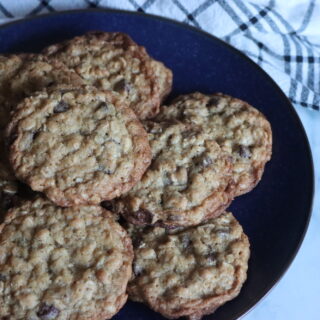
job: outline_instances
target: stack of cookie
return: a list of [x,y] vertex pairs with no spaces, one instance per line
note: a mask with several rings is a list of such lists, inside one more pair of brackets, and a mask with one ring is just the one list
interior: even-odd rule
[[91,32],[82,36],[45,48],[41,54],[25,54],[1,56],[0,87],[0,147],[3,155],[0,162],[1,211],[5,218],[0,227],[0,319],[110,319],[125,303],[128,295],[132,300],[144,303],[167,318],[186,316],[190,319],[199,319],[238,295],[246,278],[249,255],[249,240],[232,214],[225,211],[235,197],[251,190],[261,179],[265,164],[271,157],[272,141],[270,125],[261,113],[243,101],[221,94],[206,95],[195,93],[178,97],[170,105],[160,106],[172,87],[172,72],[160,62],[153,59],[127,35],[120,33]]

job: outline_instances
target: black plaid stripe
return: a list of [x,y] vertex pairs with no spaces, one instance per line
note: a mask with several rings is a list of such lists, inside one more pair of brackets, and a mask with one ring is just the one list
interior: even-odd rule
[[192,12],[187,15],[187,19],[183,22],[187,22],[187,20],[189,20],[193,22],[196,18],[199,15],[209,7],[215,2],[217,2],[217,0],[207,0],[198,7],[192,11]]
[[[261,47],[266,50],[267,50],[269,54],[270,54],[274,57],[278,57],[278,59],[284,60],[284,69],[286,73],[290,74],[291,70],[291,66],[289,62],[291,62],[284,58],[290,56],[291,47],[288,38],[283,34],[282,33],[279,27],[275,21],[270,16],[270,14],[267,14],[263,16],[263,18],[268,24],[273,31],[281,36],[283,44],[283,55],[282,55],[277,52],[272,51],[271,49],[264,45]],[[266,6],[265,11],[270,12],[272,12],[272,8]],[[259,11],[259,6],[254,5]]]
[[199,28],[200,28],[200,26],[195,17],[182,5],[180,1],[176,0],[172,0],[172,1],[177,7],[178,8],[186,15],[187,19],[187,21]]
[[257,43],[259,50],[259,54],[257,59],[258,61],[258,63],[260,66],[263,61],[263,43],[259,42]]
[[319,103],[319,99],[317,104],[309,103],[308,103],[304,101],[292,100],[292,102],[296,104],[300,104],[301,106],[310,108],[314,110],[318,111],[320,110]]
[[315,94],[313,100],[312,106],[315,106],[312,108],[318,111],[320,110],[320,98],[318,94]]
[[144,12],[144,10],[135,2],[137,1],[132,0],[128,0],[129,4],[130,2],[131,4],[136,10],[140,12]]
[[48,9],[48,11],[53,12],[55,11],[51,5],[49,4],[51,0],[39,0],[39,4],[28,14],[30,16],[35,15],[39,13],[44,9]]
[[145,1],[142,5],[140,5],[134,0],[128,0],[128,2],[130,2],[135,9],[139,12],[146,12],[147,10],[156,0],[149,0]]
[[[295,98],[297,91],[297,84],[296,80],[302,82],[302,75],[304,74],[302,68],[302,63],[308,64],[308,72],[307,79],[308,87],[302,86],[301,95],[301,101],[308,101],[309,89],[313,89],[314,77],[314,63],[320,59],[316,58],[313,56],[309,46],[304,45],[304,46],[308,52],[308,56],[303,56],[302,51],[301,39],[296,36],[296,33],[289,23],[286,21],[271,8],[272,3],[269,3],[269,6],[259,10],[258,16],[265,19],[273,30],[277,33],[281,35],[283,42],[284,55],[280,55],[264,45],[264,44],[247,34],[246,36],[252,40],[258,46],[259,50],[258,56],[254,54],[247,52],[247,54],[260,64],[263,62],[262,55],[263,50],[265,50],[279,60],[284,60],[284,64],[285,72],[290,75],[293,63],[296,71],[294,77],[296,79],[291,81],[289,92],[289,96],[291,100],[296,101]],[[232,42],[232,37],[239,33],[239,30],[246,31],[252,26],[259,23],[260,18],[252,17],[252,12],[242,3],[238,5],[247,16],[249,23],[242,24],[227,36],[228,40]],[[303,20],[300,29],[305,28],[309,22],[314,6],[312,1]],[[287,35],[282,33],[278,27],[279,22],[285,26],[289,33],[293,35],[289,42]],[[269,11],[280,21],[276,21],[267,15]],[[289,54],[293,50],[290,46],[290,41],[294,46],[296,54]],[[305,106],[312,107],[314,110],[316,104],[312,104],[305,102]],[[258,5],[255,6],[259,9]]]
[[305,14],[304,18],[300,27],[294,32],[299,33],[303,31],[304,31],[310,22],[311,17],[314,11],[315,5],[315,0],[311,0],[313,1],[310,1],[308,8]]
[[[290,33],[292,33],[293,28],[279,15],[270,8],[269,7],[271,13],[280,21],[275,22],[275,20],[271,18],[271,14],[264,19],[269,23],[269,25],[276,33],[280,34],[283,40],[284,50],[285,55],[281,58],[284,60],[284,64],[285,72],[290,75],[291,73],[293,58],[289,53],[291,52],[290,44],[287,38],[280,30],[278,26],[279,22],[283,24]],[[300,45],[298,41],[292,36],[292,42],[295,46],[296,53],[295,68],[296,69],[295,76],[295,80],[291,80],[290,85],[289,93],[289,97],[292,101],[295,100],[296,95],[298,87],[298,84],[296,80],[301,81],[302,79],[302,67],[299,62],[303,62],[302,55],[302,50]],[[307,101],[309,92],[304,86],[301,93],[301,98]],[[269,54],[271,51],[269,48]]]
[[148,8],[154,3],[155,3],[156,0],[148,0],[142,5],[142,9],[145,11],[147,11]]
[[247,7],[246,8],[242,2],[241,7],[248,16],[248,20],[247,21],[240,24],[229,36],[234,36],[237,34],[241,33],[241,32],[249,30],[250,27],[253,26],[258,28],[258,30],[261,30],[262,28],[260,21],[261,19],[262,18],[268,14],[268,11],[270,11],[270,8],[266,7],[267,8],[262,9],[257,13],[259,14],[254,15],[249,11]]
[[[230,17],[238,26],[244,25],[244,23],[241,18],[237,15],[233,8],[231,7],[227,1],[223,0],[224,1],[220,1],[219,4]],[[228,37],[234,36],[233,35],[233,33],[231,33]],[[238,30],[238,27],[237,28]]]
[[[287,29],[288,33],[293,35],[290,39],[292,40],[291,43],[295,44],[296,52],[297,52],[296,57],[301,56],[302,56],[302,51],[301,46],[299,42],[294,35],[294,29],[285,19],[275,11],[272,12],[278,20],[278,22],[282,23],[286,29]],[[291,83],[289,91],[289,98],[293,101],[296,97],[297,87],[296,82],[292,80]],[[295,65],[296,69],[295,78],[299,81],[303,80],[302,79],[302,68],[300,63],[296,63]],[[288,50],[284,56],[284,59],[287,64],[291,62],[291,56],[288,52]]]
[[259,41],[255,41],[255,40],[249,31],[250,25],[251,25],[260,31],[264,30],[260,22],[260,18],[264,17],[268,12],[270,10],[263,9],[258,12],[258,15],[254,15],[250,9],[246,6],[244,2],[240,1],[241,2],[237,1],[235,3],[239,8],[247,17],[247,19],[248,19],[246,23],[242,23],[237,29],[232,32],[227,37],[230,41],[232,36],[233,36],[241,32],[246,31],[246,37],[247,35],[250,39],[254,39],[255,44],[258,48],[258,55],[253,54],[248,51],[245,53],[248,55],[252,58],[260,65],[262,65],[263,59],[263,44]]
[[[309,46],[306,46],[306,50],[308,54],[309,55],[305,58],[306,57],[301,57],[301,62],[297,60],[297,63],[307,63],[308,65],[308,69],[307,84],[310,89],[314,90],[315,88],[315,82],[314,84],[315,76],[315,59],[313,55],[313,53]],[[320,62],[320,58],[319,56],[318,62]]]
[[12,13],[9,11],[0,3],[0,10],[3,15],[8,18],[12,18],[14,17]]
[[[294,28],[286,21],[280,16],[279,18],[286,27],[288,31],[292,34],[292,41],[296,44],[298,51],[302,46],[308,51],[309,57],[303,57],[303,55],[298,53],[295,57],[289,57],[291,56],[284,57],[288,60],[295,62],[296,68],[296,73],[295,80],[292,80],[289,91],[289,97],[292,101],[296,101],[299,99],[305,103],[300,105],[307,107],[310,107],[315,110],[320,110],[312,103],[308,102],[310,94],[314,88],[313,84],[314,80],[314,63],[316,59],[312,56],[308,46],[306,46],[296,34]],[[302,75],[304,74],[302,68],[302,63],[300,63],[304,61],[308,63],[307,68],[308,68],[307,75],[306,74],[307,79],[308,87],[302,85],[305,82]],[[300,88],[302,86],[300,97],[297,97],[297,88],[300,81]],[[304,24],[306,20],[304,17]],[[297,84],[296,79],[298,82]]]
[[244,2],[240,1],[241,2],[237,1],[235,3],[243,13],[247,16],[248,22],[244,24],[239,27],[240,30],[246,30],[248,27],[248,25],[251,25],[259,30],[262,30],[263,28],[260,22],[260,18],[259,15],[262,16],[266,14],[263,9],[258,15],[254,15],[251,11],[245,4]]
[[102,1],[100,0],[85,0],[85,1],[87,4],[89,8],[96,8],[98,7],[100,2]]
[[[174,12],[166,13],[172,18],[179,16],[181,20],[199,28],[208,29],[208,19],[203,19],[202,14],[209,10],[215,10],[215,7],[222,9],[227,24],[236,26],[222,38],[232,44],[239,36],[246,45],[242,51],[263,67],[267,65],[281,67],[286,75],[290,79],[290,85],[286,93],[293,102],[315,110],[319,110],[320,90],[320,43],[316,43],[300,32],[306,31],[315,15],[316,1],[311,0],[303,6],[304,12],[300,19],[300,25],[294,29],[290,21],[286,21],[278,11],[275,0],[270,0],[267,5],[260,5],[251,1],[233,0],[203,0],[199,1],[167,0],[161,0],[161,7],[170,2]],[[158,3],[156,0],[126,0],[127,7],[124,0],[121,4],[122,8],[145,12],[157,13],[155,10]],[[55,0],[24,0],[29,2],[33,9],[23,14],[31,15],[55,11]],[[3,18],[13,18],[19,15],[19,9],[13,8],[14,0],[0,0],[0,13]],[[101,0],[74,0],[84,8],[107,7],[115,7],[119,5],[116,0],[105,1]],[[277,48],[260,38],[266,32],[270,30],[281,40]],[[60,1],[59,9],[62,9]],[[158,14],[163,14],[159,10]],[[271,29],[266,30],[266,26]]]

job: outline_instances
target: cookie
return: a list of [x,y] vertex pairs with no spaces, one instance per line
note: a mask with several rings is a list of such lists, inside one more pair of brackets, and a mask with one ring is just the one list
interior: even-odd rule
[[69,206],[99,203],[103,200],[108,200],[118,196],[127,191],[140,179],[150,162],[151,154],[146,132],[132,110],[127,107],[121,96],[113,92],[101,91],[91,87],[84,87],[80,89],[44,91],[27,98],[17,106],[7,130],[8,140],[10,144],[10,158],[11,164],[17,177],[31,186],[32,190],[44,192],[52,201],[61,206]]
[[199,93],[195,93],[179,97],[169,106],[163,106],[155,121],[169,120],[173,119],[202,126],[218,143],[223,150],[232,156],[233,162],[233,175],[235,183],[235,195],[238,196],[248,192],[254,188],[261,179],[264,169],[266,163],[270,160],[272,152],[272,132],[270,124],[262,113],[245,102],[227,95],[220,94],[206,95]]
[[135,301],[146,303],[149,307],[170,319],[186,316],[190,319],[200,319],[203,315],[212,313],[221,305],[237,296],[247,276],[248,261],[250,252],[248,239],[238,222],[231,213],[224,213],[217,218],[210,220],[198,226],[173,230],[157,227],[139,227],[130,225],[128,229],[129,233],[132,237],[134,247],[133,278],[128,285],[129,298]]
[[155,224],[168,227],[177,226],[188,226],[198,224],[206,219],[219,215],[230,203],[233,197],[232,186],[232,164],[229,156],[223,152],[217,143],[200,127],[177,122],[166,122],[156,123],[146,120],[145,125],[147,130],[153,158],[150,166],[138,183],[128,192],[114,201],[115,212],[122,214],[131,223],[144,225],[148,224],[153,225]]
[[132,261],[133,255],[131,241],[124,229],[114,220],[112,214],[98,206],[86,206],[74,208],[61,208],[44,199],[39,198],[31,202],[27,202],[9,211],[4,222],[0,227],[0,319],[39,319],[44,320],[53,319],[57,320],[68,319],[110,319],[123,306],[127,299],[126,287],[132,273]]
[[160,103],[171,90],[172,82],[172,72],[160,62],[153,59],[148,55],[144,47],[138,46],[127,34],[116,32],[90,32],[85,35],[73,38],[62,43],[55,44],[44,49],[43,53],[65,63],[68,67],[72,68],[85,80],[87,84],[92,85],[98,88],[117,91],[125,96],[129,105],[140,119],[152,118],[159,110]]

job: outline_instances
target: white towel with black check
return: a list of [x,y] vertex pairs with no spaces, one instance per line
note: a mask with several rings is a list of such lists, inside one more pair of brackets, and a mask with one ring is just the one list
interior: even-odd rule
[[27,0],[0,0],[0,23],[5,23],[13,19],[45,13],[66,10],[95,7],[134,10],[163,16],[184,22],[206,31],[224,40],[240,50],[261,66],[279,85],[295,106],[300,106],[320,111],[320,0],[181,0]]

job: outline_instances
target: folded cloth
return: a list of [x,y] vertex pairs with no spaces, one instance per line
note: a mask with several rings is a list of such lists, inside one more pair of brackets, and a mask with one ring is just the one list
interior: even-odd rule
[[241,51],[262,67],[279,85],[289,98],[295,107],[300,106],[320,111],[320,0],[256,0],[252,1],[244,0],[117,0],[26,0],[22,1],[12,0],[0,0],[0,23],[5,23],[14,19],[56,11],[96,7],[124,9],[160,15],[183,22],[204,30],[226,41]]

